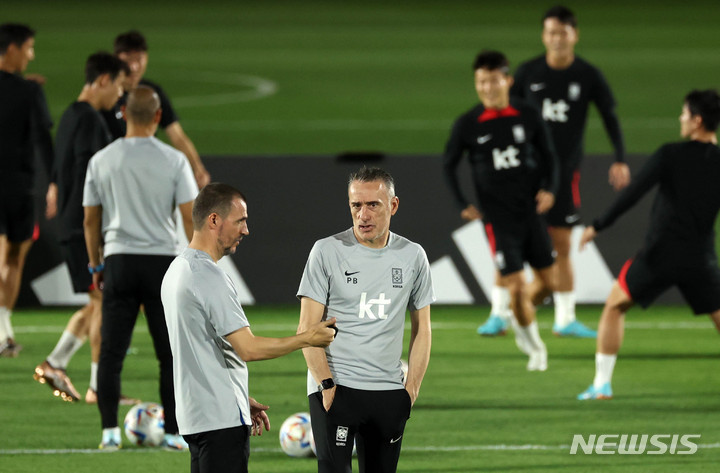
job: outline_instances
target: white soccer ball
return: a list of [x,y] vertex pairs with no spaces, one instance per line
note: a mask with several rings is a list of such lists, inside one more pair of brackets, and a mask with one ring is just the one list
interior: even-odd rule
[[314,443],[311,425],[311,419],[309,413],[302,412],[294,414],[286,419],[281,426],[279,433],[279,439],[282,450],[288,455],[292,457],[307,457],[312,456],[313,452],[312,447]]
[[125,417],[124,424],[125,435],[132,444],[140,446],[159,446],[164,439],[164,410],[162,406],[156,403],[148,402],[135,405],[131,408]]

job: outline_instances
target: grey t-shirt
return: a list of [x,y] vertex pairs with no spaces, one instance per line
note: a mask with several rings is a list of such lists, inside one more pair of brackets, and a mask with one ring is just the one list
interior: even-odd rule
[[249,401],[247,365],[237,354],[224,336],[250,325],[239,302],[237,292],[229,276],[203,251],[187,248],[171,264],[163,279],[161,294],[173,358],[173,370],[177,420],[180,434],[184,435],[251,424]]
[[184,154],[151,136],[150,138],[120,138],[95,154],[88,164],[83,196],[83,206],[102,206],[102,228],[104,239],[104,255],[128,254],[176,255],[177,242],[173,212],[177,205],[193,201],[199,192],[191,168]]
[[[310,298],[326,306],[328,318],[337,317],[338,334],[334,342],[325,349],[330,369],[336,384],[363,390],[387,390],[403,388],[401,361],[406,310],[419,310],[435,301],[429,265],[426,254],[421,246],[391,232],[386,247],[374,250],[359,243],[351,228],[345,231],[316,242],[310,253],[301,281],[297,296]],[[308,394],[317,391],[318,381],[308,375]]]

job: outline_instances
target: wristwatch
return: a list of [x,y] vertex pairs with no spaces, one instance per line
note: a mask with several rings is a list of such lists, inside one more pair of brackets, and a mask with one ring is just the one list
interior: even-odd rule
[[320,385],[318,387],[318,391],[321,391],[333,388],[335,385],[333,378],[328,378],[323,380],[322,380]]

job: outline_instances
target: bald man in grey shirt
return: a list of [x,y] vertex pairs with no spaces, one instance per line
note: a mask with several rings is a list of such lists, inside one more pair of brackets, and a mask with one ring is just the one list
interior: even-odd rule
[[[307,348],[303,350],[309,370],[308,381],[309,402],[320,473],[350,473],[353,439],[357,442],[358,461],[362,472],[395,472],[397,467],[405,424],[418,394],[429,360],[431,342],[430,305],[435,299],[427,256],[421,246],[389,231],[391,216],[396,213],[399,203],[390,174],[378,168],[363,168],[350,177],[348,192],[353,228],[316,242],[309,256],[297,295],[301,300],[300,331],[326,317],[337,317],[337,340],[327,349]],[[401,360],[406,309],[410,311],[411,329],[408,377],[404,386]]]
[[[130,93],[125,110],[128,126],[126,137],[118,139],[94,155],[88,165],[83,195],[85,237],[93,283],[103,290],[101,345],[97,384],[98,406],[101,414],[103,431],[100,449],[115,450],[122,444],[118,422],[118,404],[120,396],[120,375],[140,306],[144,306],[148,326],[160,366],[160,395],[165,411],[165,436],[163,444],[166,449],[183,450],[188,446],[179,434],[175,414],[172,371],[172,358],[160,295],[160,285],[165,272],[176,254],[177,247],[174,214],[174,209],[179,206],[188,239],[192,229],[191,211],[193,201],[198,191],[191,168],[182,153],[154,138],[162,112],[157,94],[149,87],[139,87]],[[100,241],[104,241],[104,265],[100,259]]]
[[247,222],[248,215],[246,198],[237,190],[225,184],[213,183],[203,188],[193,206],[193,235],[190,244],[171,264],[163,280],[162,297],[173,356],[178,425],[190,448],[192,473],[247,472],[250,434],[261,434],[263,425],[268,431],[269,423],[264,406],[249,397],[247,361],[275,358],[304,347],[325,347],[333,340],[334,332],[329,326],[335,323],[334,319],[316,323],[303,333],[286,338],[267,338],[253,335],[232,281],[217,264],[222,257],[235,252],[240,240],[249,233]]

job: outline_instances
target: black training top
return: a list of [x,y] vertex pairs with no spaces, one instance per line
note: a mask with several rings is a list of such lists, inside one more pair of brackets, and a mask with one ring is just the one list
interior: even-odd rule
[[93,155],[111,142],[111,137],[104,120],[100,113],[87,102],[75,102],[69,106],[62,116],[56,134],[56,157],[53,175],[53,181],[58,185],[58,197],[59,237],[60,241],[68,241],[72,236],[83,236],[83,225],[84,211],[82,203],[84,184],[88,163]]
[[52,140],[50,133],[52,123],[42,88],[36,83],[25,79],[19,75],[0,71],[0,193],[32,195],[36,171],[34,153],[37,148],[49,174],[53,159]]
[[478,202],[487,221],[525,216],[529,212],[535,212],[535,195],[540,188],[556,194],[558,183],[558,161],[545,124],[537,110],[529,104],[513,99],[508,107],[502,110],[486,109],[481,103],[458,118],[453,126],[443,159],[445,177],[459,208],[466,208],[469,202],[461,191],[457,174],[457,168],[466,151],[470,161]]
[[[113,138],[115,139],[126,136],[127,125],[122,115],[121,107],[126,103],[128,94],[126,91],[118,101],[113,109],[101,112],[104,119]],[[162,113],[160,127],[164,129],[180,119],[175,112],[168,96],[160,86],[142,78],[138,84],[148,86],[154,89],[160,98]]]
[[615,111],[616,104],[609,86],[601,72],[595,67],[577,56],[571,66],[563,70],[556,70],[549,67],[544,55],[521,64],[514,75],[515,81],[510,94],[525,99],[542,111],[543,118],[549,125],[553,141],[564,171],[572,171],[579,169],[583,154],[584,131],[590,102],[594,102],[602,117],[607,132],[614,147],[616,160],[621,163],[624,159],[624,147],[623,138]]
[[650,224],[646,237],[647,248],[665,248],[669,258],[682,255],[714,252],[714,225],[720,209],[720,150],[717,145],[695,141],[665,144],[656,151],[634,177],[630,185],[620,193],[615,201],[600,218],[594,220],[593,227],[598,231],[605,229],[630,208],[645,194],[658,183],[659,188],[652,207]]

